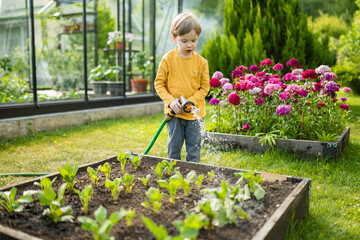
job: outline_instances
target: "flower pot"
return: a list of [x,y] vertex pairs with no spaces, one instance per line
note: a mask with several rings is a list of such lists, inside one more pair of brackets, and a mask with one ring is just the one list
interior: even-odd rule
[[80,31],[80,27],[82,26],[79,25],[75,25],[70,27],[70,31],[75,32]]
[[105,95],[107,90],[107,82],[99,81],[91,81],[90,83],[92,86],[95,94],[101,94]]
[[[119,50],[123,50],[124,49],[123,44],[123,42],[115,42],[115,48]],[[126,49],[127,44],[125,41],[125,47]]]
[[122,82],[109,82],[111,81],[107,82],[108,89],[109,89],[111,97],[112,96],[123,96],[124,94],[124,83]]
[[70,32],[70,26],[63,26],[63,32],[65,33]]
[[147,87],[149,80],[147,79],[131,79],[131,83],[132,89],[134,92],[145,92],[147,91]]

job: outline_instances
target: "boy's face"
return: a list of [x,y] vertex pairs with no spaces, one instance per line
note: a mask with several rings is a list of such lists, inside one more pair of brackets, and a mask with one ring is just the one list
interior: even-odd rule
[[195,31],[196,30],[191,30],[190,32],[183,35],[180,35],[176,37],[172,36],[172,38],[175,43],[178,47],[178,50],[181,56],[186,57],[191,57],[195,49],[196,49],[198,38],[199,37]]

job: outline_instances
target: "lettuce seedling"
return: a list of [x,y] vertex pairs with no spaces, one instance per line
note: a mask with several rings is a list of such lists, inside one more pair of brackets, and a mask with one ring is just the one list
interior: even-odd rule
[[59,187],[57,195],[52,187],[48,188],[47,188],[42,191],[38,191],[38,198],[41,204],[45,206],[49,206],[49,208],[44,210],[43,215],[49,217],[52,221],[56,222],[63,221],[68,221],[72,222],[73,218],[72,213],[73,215],[73,211],[71,205],[63,207],[61,207],[64,201],[64,194],[67,187],[67,186],[66,182]]
[[238,185],[234,187],[229,186],[229,199],[236,203],[238,203],[242,200],[245,201],[251,199],[250,193],[250,189],[249,189],[248,185],[246,185],[243,187],[242,187],[239,185]]
[[109,179],[111,171],[111,168],[108,162],[106,162],[102,167],[101,165],[100,171],[104,173],[105,175],[106,180]]
[[151,174],[148,174],[145,179],[144,177],[142,178],[138,178],[141,182],[142,180],[142,182],[144,185],[145,188],[147,186],[147,182],[150,180],[151,176]]
[[96,186],[98,181],[100,177],[101,176],[97,176],[97,175],[100,170],[102,166],[100,165],[99,165],[96,171],[91,167],[89,166],[87,169],[87,171],[92,181],[94,186]]
[[186,212],[187,217],[183,220],[176,220],[172,223],[177,229],[180,233],[181,234],[175,238],[180,239],[184,239],[195,240],[199,234],[199,230],[206,225],[207,225],[207,219],[204,214],[199,213],[195,213],[189,214]]
[[221,201],[222,205],[224,205],[226,198],[226,197],[228,193],[228,189],[229,187],[226,181],[224,179],[221,183],[221,191],[219,191],[215,188],[209,189],[205,189],[202,191],[208,194],[214,193],[217,199],[219,199]]
[[135,183],[132,184],[132,183],[134,180],[135,176],[131,175],[130,175],[127,173],[123,176],[122,181],[124,184],[128,193],[130,193]]
[[129,210],[121,208],[120,211],[119,210],[121,216],[125,216],[127,222],[127,226],[131,226],[132,224],[132,220],[136,215],[135,210],[133,210],[129,209]]
[[217,213],[220,208],[220,202],[218,201],[209,201],[209,200],[204,203],[198,204],[198,206],[203,214],[205,214],[208,219],[208,222],[207,220],[209,230],[211,230],[213,220],[217,218],[218,214]]
[[179,180],[183,189],[185,196],[188,196],[192,188],[193,187],[190,187],[191,182],[194,182],[196,179],[196,172],[193,170],[188,173],[186,178],[184,179],[180,172],[176,171],[175,174],[169,179],[178,180]]
[[242,177],[237,181],[236,185],[239,185],[244,182],[244,179],[246,179],[251,192],[253,192],[254,195],[257,200],[259,200],[263,198],[265,194],[265,190],[261,187],[262,182],[263,184],[263,180],[260,175],[261,174],[255,174],[255,172],[254,170],[250,170],[252,171],[238,173],[234,173],[235,176]]
[[159,189],[151,187],[145,193],[149,200],[152,204],[153,206],[151,207],[150,203],[146,201],[142,202],[141,205],[143,206],[152,209],[157,215],[159,212],[160,207],[161,205],[161,201],[163,196],[163,192],[162,194]]
[[171,236],[169,236],[165,228],[161,225],[159,226],[155,224],[152,220],[144,216],[141,216],[142,221],[149,230],[156,238],[156,240],[170,240],[172,239]]
[[78,166],[72,167],[73,166],[69,165],[70,164],[66,165],[64,169],[59,169],[59,171],[62,177],[63,177],[63,181],[67,183],[67,188],[70,192],[73,190],[74,186],[77,181],[77,180],[75,177],[76,174],[78,170]]
[[96,211],[94,213],[95,219],[89,218],[91,217],[80,216],[77,218],[81,223],[81,227],[86,231],[91,231],[94,239],[98,240],[115,239],[114,236],[110,235],[110,232],[112,228],[118,221],[124,217],[124,213],[122,213],[119,211],[113,212],[107,220],[107,211],[101,204]]
[[121,178],[117,178],[112,181],[108,179],[106,179],[105,183],[105,187],[110,188],[110,189],[112,193],[114,203],[117,199],[120,193],[123,188],[124,187],[120,185],[122,181],[122,179]]
[[160,181],[161,179],[162,181],[163,174],[163,170],[165,167],[166,166],[162,163],[160,161],[157,165],[157,166],[154,170],[151,166],[151,168],[155,173]]
[[17,200],[15,200],[15,198],[17,190],[15,187],[12,187],[12,189],[10,191],[0,192],[0,196],[6,200],[1,200],[0,198],[0,204],[4,206],[5,209],[9,212],[18,212],[22,211],[24,207],[18,203],[28,203],[33,202],[33,199],[31,198],[31,194],[35,193],[35,191],[26,191],[24,192],[22,197],[21,197]]
[[44,178],[41,178],[40,182],[34,182],[34,185],[42,187],[41,188],[41,190],[45,190],[44,189],[52,187],[52,184],[55,182],[56,178],[56,176],[52,181],[48,178],[46,177],[42,177]]
[[198,194],[200,194],[200,191],[202,183],[204,179],[204,174],[200,174],[202,175],[199,175],[195,182],[195,183],[198,187]]
[[241,217],[245,219],[248,219],[249,217],[246,213],[241,207],[237,205],[232,205],[234,204],[230,201],[226,201],[220,208],[218,216],[219,225],[220,227],[230,223],[237,225],[237,216]]
[[126,164],[127,158],[130,158],[132,156],[131,153],[127,152],[126,153],[122,152],[120,152],[117,157],[117,160],[121,163],[121,167],[123,174],[125,170],[125,166]]
[[86,214],[88,211],[88,203],[91,199],[93,194],[93,189],[92,185],[88,185],[80,192],[79,190],[75,189],[74,188],[74,192],[78,194],[83,207]]
[[131,156],[130,159],[130,161],[133,165],[135,169],[136,170],[137,170],[140,164],[140,160],[139,156]]
[[177,189],[182,185],[182,181],[179,179],[174,178],[170,178],[169,180],[169,184],[167,181],[163,180],[159,180],[157,181],[159,185],[161,188],[165,188],[168,190],[169,194],[169,201],[173,204],[175,204],[175,198]]
[[165,167],[164,171],[166,170],[168,175],[170,176],[171,175],[175,172],[178,171],[179,167],[174,167],[177,163],[177,161],[172,161],[168,162],[167,160],[163,160],[162,163]]
[[209,181],[212,182],[215,174],[214,171],[211,171],[207,173],[209,177]]

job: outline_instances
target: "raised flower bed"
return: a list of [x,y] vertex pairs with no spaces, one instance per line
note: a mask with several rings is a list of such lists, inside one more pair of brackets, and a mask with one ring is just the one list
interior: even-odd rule
[[[87,206],[87,213],[78,195],[74,191],[66,190],[64,195],[62,206],[71,206],[71,215],[62,216],[63,220],[73,219],[73,222],[65,221],[52,222],[48,213],[46,217],[42,214],[50,211],[39,202],[41,194],[37,195],[33,192],[34,203],[19,203],[25,207],[21,212],[8,212],[0,205],[0,239],[92,239],[92,234],[81,227],[85,217],[94,218],[94,214],[100,214],[100,205],[107,209],[108,215],[102,215],[101,220],[112,215],[109,219],[118,219],[120,215],[125,217],[118,222],[111,225],[109,234],[118,239],[154,239],[153,235],[164,234],[180,237],[175,239],[181,239],[185,237],[201,239],[283,239],[292,217],[295,222],[303,218],[309,211],[310,179],[278,175],[261,172],[254,175],[244,170],[178,161],[156,157],[148,156],[143,157],[137,169],[135,169],[136,157],[132,156],[124,163],[122,155],[79,167],[78,171],[72,172],[76,168],[68,168],[59,171],[64,175],[73,172],[76,178],[74,189],[82,190],[86,187],[93,185],[92,197]],[[40,182],[39,178],[34,180],[0,189],[0,192],[10,191],[13,187],[17,188],[16,200],[27,190],[49,189],[49,185],[37,186],[33,182]],[[148,196],[153,189],[158,189],[163,196],[157,214],[153,208],[153,203]],[[59,198],[63,183],[61,175],[57,173],[47,176],[51,179],[57,178],[50,187],[57,191]],[[172,199],[169,189],[158,187],[165,183],[175,185],[179,180],[182,186],[176,191],[176,195]],[[110,182],[116,183],[116,178],[120,178],[121,191],[114,197]],[[98,166],[102,166],[96,176],[91,178],[87,169],[91,167],[96,170]],[[245,190],[247,186],[254,190],[249,200]],[[168,163],[167,167],[154,174],[159,165],[165,165],[164,160]],[[134,180],[130,185],[125,183],[129,176],[134,176]],[[239,176],[243,176],[246,180],[238,184]],[[162,181],[158,181],[159,173],[163,173]],[[151,174],[146,186],[143,181]],[[185,187],[190,191],[185,197]],[[91,181],[97,179],[96,185]],[[174,173],[177,167],[178,173]],[[179,172],[183,179],[179,178]]]
[[207,124],[208,138],[211,143],[228,142],[227,147],[238,147],[257,152],[264,152],[271,147],[289,150],[305,158],[322,157],[338,158],[349,141],[350,128],[345,127],[348,107],[346,103],[348,93],[352,90],[346,87],[342,88],[343,96],[339,98],[340,85],[336,83],[337,75],[331,72],[331,68],[325,65],[320,66],[314,70],[310,69],[304,70],[296,59],[289,60],[286,68],[280,63],[274,64],[269,58],[260,63],[260,69],[256,64],[249,67],[243,66],[237,67],[232,74],[232,80],[225,78],[221,72],[215,72],[210,82],[211,89],[210,94],[212,98],[209,103],[212,107],[212,114],[211,121]]

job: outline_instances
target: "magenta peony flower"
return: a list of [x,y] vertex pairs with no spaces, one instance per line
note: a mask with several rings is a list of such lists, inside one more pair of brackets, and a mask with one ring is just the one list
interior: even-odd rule
[[259,78],[267,76],[264,74],[267,74],[263,71],[260,72],[257,72],[256,75],[256,77],[260,77]]
[[261,67],[266,66],[272,66],[273,65],[273,61],[268,58],[260,62],[260,65]]
[[216,98],[212,98],[209,102],[210,105],[218,105],[220,102],[221,101]]
[[304,97],[307,97],[309,93],[307,90],[302,89],[297,91],[296,90],[296,94],[298,94]]
[[241,77],[243,75],[242,71],[236,68],[237,69],[233,70],[232,74],[232,78],[235,79],[238,77]]
[[213,73],[212,78],[217,78],[218,79],[223,78],[223,74],[219,71],[217,71]]
[[297,59],[293,58],[294,59],[290,59],[287,63],[287,67],[295,67],[299,66],[299,61]]
[[348,105],[344,103],[345,104],[341,104],[340,107],[341,109],[345,110],[349,110],[349,106]]
[[249,125],[251,124],[247,123],[243,126],[243,130],[247,131],[248,130],[252,127]]
[[280,90],[281,88],[282,87],[278,84],[267,84],[264,89],[264,93],[269,95],[273,92],[272,91],[276,90]]
[[285,101],[289,99],[290,99],[291,96],[290,93],[286,92],[283,92],[279,94],[279,99],[283,101]]
[[274,71],[283,70],[283,65],[280,63],[278,63],[274,65],[273,69]]
[[330,81],[325,84],[325,89],[324,93],[327,94],[327,93],[339,91],[340,87],[340,85],[339,85],[333,81]]
[[249,69],[250,72],[258,72],[259,71],[259,67],[258,66],[254,64],[255,65],[251,65]]
[[309,70],[304,71],[302,74],[303,79],[317,79],[318,77],[315,71],[311,69],[307,69]]
[[222,87],[225,92],[232,90],[233,90],[234,87],[231,83],[227,83],[222,86]]
[[254,101],[257,105],[261,105],[264,104],[264,99],[260,97],[256,99],[254,99]]
[[343,100],[341,101],[346,102],[347,100],[347,98],[343,97],[341,97],[340,100]]
[[291,105],[279,105],[276,110],[276,114],[280,115],[281,116],[285,115],[290,113],[291,109]]
[[291,73],[288,73],[284,75],[282,79],[284,81],[290,81],[288,80],[296,81],[297,80],[297,76]]
[[238,105],[240,103],[240,99],[239,95],[236,94],[236,92],[231,92],[233,93],[230,93],[228,98],[229,102],[233,105]]
[[211,78],[209,84],[210,82],[210,87],[215,88],[221,86],[221,83],[219,79],[217,78]]
[[236,69],[238,69],[243,72],[245,72],[249,69],[245,66],[243,65],[241,65]]
[[351,88],[347,87],[343,87],[342,90],[343,92],[347,93],[352,91]]
[[317,108],[319,109],[326,106],[327,105],[323,102],[321,103],[317,103],[318,107]]

